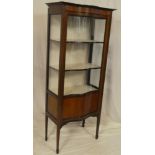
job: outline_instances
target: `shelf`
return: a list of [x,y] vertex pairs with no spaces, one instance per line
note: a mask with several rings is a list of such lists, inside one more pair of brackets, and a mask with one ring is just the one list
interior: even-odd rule
[[[97,90],[99,90],[93,87],[88,85],[83,85],[81,86],[68,87],[64,89],[64,96],[69,95],[73,95],[77,94],[78,95],[85,94],[85,93]],[[57,89],[52,89],[54,90],[49,90],[52,92],[57,95],[58,95]]]
[[80,86],[70,87],[69,89],[69,87],[65,89],[64,94],[64,95],[77,94],[82,94],[92,91],[97,90],[97,89],[91,86],[87,85],[82,85],[84,86]]
[[[65,71],[78,71],[82,70],[95,69],[100,69],[100,66],[94,64],[88,63],[86,64],[77,64],[69,65],[71,64],[67,65],[66,66]],[[51,65],[53,66],[48,66],[51,68],[57,70],[59,70],[59,66],[57,65]]]
[[[77,40],[70,39],[65,42],[70,43],[105,43],[103,41],[91,40],[89,40],[81,39]],[[60,42],[60,40],[58,39],[51,39],[51,41]]]

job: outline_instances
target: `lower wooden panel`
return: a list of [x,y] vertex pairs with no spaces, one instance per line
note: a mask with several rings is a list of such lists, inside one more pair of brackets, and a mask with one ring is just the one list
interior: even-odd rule
[[53,116],[56,118],[57,118],[57,113],[58,115],[57,111],[58,101],[56,96],[52,95],[48,95],[48,112]]
[[78,118],[93,112],[96,112],[97,110],[98,105],[98,101],[99,95],[97,91],[93,92],[90,92],[86,94],[77,96],[68,96],[64,98],[63,107],[63,119],[72,118]]

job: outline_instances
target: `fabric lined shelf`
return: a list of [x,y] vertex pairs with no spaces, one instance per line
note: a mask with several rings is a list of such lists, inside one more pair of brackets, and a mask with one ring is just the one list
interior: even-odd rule
[[[82,94],[93,91],[97,90],[99,90],[89,85],[83,85],[81,86],[68,87],[64,88],[64,94],[65,96],[68,95]],[[51,89],[49,88],[50,91],[57,95],[58,95],[58,89],[57,88],[53,89]]]
[[[87,63],[85,64],[72,64],[74,65],[70,64],[66,65],[65,71],[71,71],[71,70],[75,71],[78,70],[76,71],[80,70],[95,69],[100,69],[101,67],[97,65],[91,63]],[[48,66],[51,68],[57,70],[59,70],[59,66],[57,65],[50,65],[52,66]]]
[[[105,43],[103,41],[91,40],[81,39],[77,40],[69,39],[65,42],[70,43]],[[58,39],[51,39],[51,41],[60,42],[60,40]]]

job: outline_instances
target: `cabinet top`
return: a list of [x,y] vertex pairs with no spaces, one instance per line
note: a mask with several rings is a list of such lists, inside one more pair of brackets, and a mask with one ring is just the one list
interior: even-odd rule
[[98,9],[105,10],[110,10],[113,11],[117,9],[107,8],[101,7],[93,5],[86,5],[74,3],[67,2],[61,1],[59,2],[46,3],[49,7],[53,5],[67,5],[79,7],[86,7]]

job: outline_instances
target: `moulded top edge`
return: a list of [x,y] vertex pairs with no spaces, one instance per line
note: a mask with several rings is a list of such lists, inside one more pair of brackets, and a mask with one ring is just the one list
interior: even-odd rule
[[107,8],[101,7],[94,5],[87,5],[74,3],[66,2],[61,1],[59,2],[45,3],[49,6],[54,5],[70,5],[80,7],[86,7],[98,9],[107,10],[113,11],[117,9]]

